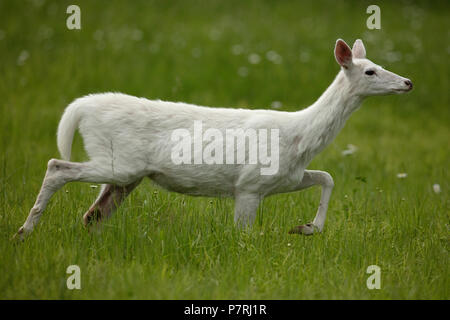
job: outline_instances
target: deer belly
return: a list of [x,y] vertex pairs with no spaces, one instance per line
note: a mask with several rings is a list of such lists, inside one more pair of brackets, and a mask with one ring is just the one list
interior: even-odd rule
[[231,197],[234,193],[234,185],[230,182],[220,177],[210,177],[208,180],[200,171],[198,175],[186,176],[188,175],[178,175],[170,173],[162,173],[160,172],[149,175],[149,178],[157,184],[167,190],[193,196],[222,197]]

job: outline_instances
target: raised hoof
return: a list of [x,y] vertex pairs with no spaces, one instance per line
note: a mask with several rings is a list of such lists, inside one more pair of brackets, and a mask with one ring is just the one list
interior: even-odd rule
[[17,233],[13,235],[14,236],[10,239],[13,241],[23,241],[25,237],[25,232],[23,227],[20,227]]
[[311,223],[308,223],[304,225],[297,226],[293,228],[289,231],[289,234],[298,234],[309,235],[313,235],[316,230],[318,228]]

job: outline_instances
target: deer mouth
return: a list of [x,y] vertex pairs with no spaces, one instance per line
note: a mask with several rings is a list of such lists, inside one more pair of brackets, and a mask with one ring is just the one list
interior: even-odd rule
[[407,87],[409,88],[394,89],[392,90],[395,92],[401,93],[402,92],[408,92],[412,90],[412,87]]
[[394,91],[403,92],[407,92],[411,90],[412,90],[413,86],[412,82],[409,80],[405,80],[404,83],[407,86],[405,87],[397,89],[394,89]]

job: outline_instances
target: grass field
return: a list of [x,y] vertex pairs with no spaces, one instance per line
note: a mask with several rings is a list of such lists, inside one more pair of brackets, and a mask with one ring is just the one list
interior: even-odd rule
[[[381,30],[368,30],[366,26],[368,2],[344,1],[75,1],[81,8],[81,30],[68,30],[66,9],[73,1],[6,1],[0,1],[0,299],[449,299],[449,164],[450,110],[449,106],[450,8],[448,2],[409,1],[381,2]],[[264,200],[253,229],[243,232],[233,226],[233,201],[229,199],[194,198],[164,191],[146,181],[130,196],[99,233],[89,234],[82,225],[81,218],[100,190],[83,183],[70,183],[54,196],[34,233],[23,243],[15,244],[9,239],[24,222],[39,190],[48,159],[59,158],[55,136],[57,124],[65,106],[77,97],[93,92],[116,91],[149,98],[225,107],[270,108],[281,104],[280,110],[295,111],[310,105],[331,82],[339,69],[333,55],[334,42],[341,37],[351,44],[359,37],[365,42],[368,58],[394,72],[411,79],[416,87],[406,95],[369,98],[351,118],[336,140],[310,164],[310,168],[328,171],[334,176],[335,184],[324,232],[310,237],[287,234],[291,227],[312,220],[319,201],[320,189],[314,188],[298,193],[273,196]],[[67,290],[66,267],[77,264],[81,270],[82,290]],[[366,285],[370,264],[381,267],[381,290],[369,290]],[[75,162],[85,159],[81,138],[77,135],[72,152]],[[341,154],[349,143],[359,149],[349,157]],[[433,184],[440,184],[441,193],[434,192]],[[398,173],[407,173],[406,178],[397,178]]]

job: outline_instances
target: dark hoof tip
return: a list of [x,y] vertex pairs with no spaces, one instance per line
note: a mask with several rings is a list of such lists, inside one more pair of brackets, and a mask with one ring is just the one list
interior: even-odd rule
[[23,227],[21,227],[18,231],[17,233],[12,236],[11,240],[17,243],[17,242],[21,242],[24,241],[24,237],[25,235]]
[[291,229],[288,233],[291,234],[297,234],[308,235],[312,235],[314,232],[314,226],[311,224],[313,223],[308,223],[308,224],[297,226]]
[[290,232],[287,233],[292,234],[302,234],[302,232],[303,226],[297,226],[295,227],[288,231]]

